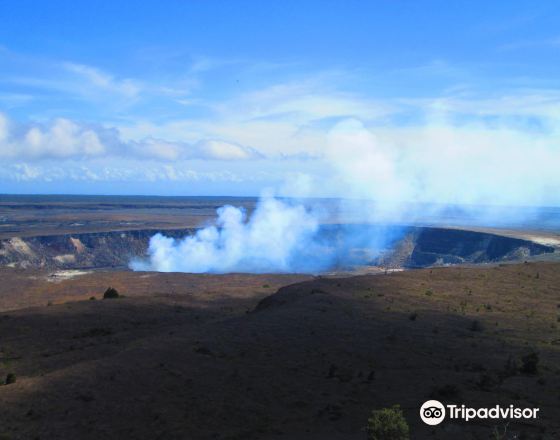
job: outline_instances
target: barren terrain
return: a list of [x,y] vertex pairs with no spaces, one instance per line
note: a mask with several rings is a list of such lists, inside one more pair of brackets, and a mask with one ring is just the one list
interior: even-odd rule
[[[503,405],[540,408],[539,420],[508,423],[508,439],[560,439],[560,273],[558,229],[465,227],[450,217],[453,223],[405,227],[390,251],[381,255],[376,264],[366,259],[353,266],[343,265],[322,276],[299,274],[226,275],[134,272],[124,270],[131,258],[143,255],[152,234],[159,230],[179,238],[210,221],[224,200],[186,198],[22,197],[0,197],[0,385],[0,399],[0,439],[135,439],[342,440],[365,439],[364,429],[370,410],[400,404],[411,428],[411,439],[491,439],[494,425],[506,426],[506,421],[457,423],[450,421],[429,429],[418,417],[419,406],[429,398],[476,407]],[[326,236],[336,237],[340,229],[361,228],[360,234],[377,233],[381,225],[362,225],[348,217],[349,225],[325,225]],[[526,355],[537,355],[537,370],[524,369]],[[119,290],[120,298],[103,299],[103,292],[110,286]],[[251,210],[255,200],[233,200]],[[403,267],[430,267],[404,271]]]
[[[465,403],[475,407],[500,403],[540,408],[540,420],[509,424],[508,432],[529,438],[555,439],[560,436],[558,392],[560,385],[560,264],[543,262],[479,268],[438,268],[344,278],[282,276],[154,274],[122,272],[102,272],[36,285],[37,279],[22,280],[26,272],[6,268],[1,279],[10,280],[11,290],[3,286],[4,310],[21,295],[34,306],[0,313],[0,375],[16,374],[17,382],[0,387],[1,433],[7,439],[218,439],[361,439],[369,411],[399,403],[404,409],[414,439],[490,438],[493,423],[475,421],[459,425],[448,421],[430,429],[418,419],[418,406],[430,397],[452,403]],[[522,357],[536,350],[539,356],[537,373],[522,372]],[[109,284],[118,288],[125,298],[101,300],[101,294]]]
[[215,217],[215,210],[225,203],[233,203],[251,210],[256,200],[252,198],[182,197],[96,196],[20,196],[0,195],[0,238],[41,236],[146,229],[172,229],[197,227]]

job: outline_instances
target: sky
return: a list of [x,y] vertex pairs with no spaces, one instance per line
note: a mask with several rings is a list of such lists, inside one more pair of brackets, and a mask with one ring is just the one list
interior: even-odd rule
[[[349,156],[360,163],[359,149],[348,146],[340,132],[351,126],[389,148],[398,169],[395,179],[426,157],[445,160],[434,167],[439,179],[420,183],[430,189],[449,179],[444,168],[460,174],[459,166],[472,157],[473,163],[492,162],[483,171],[502,170],[491,179],[481,178],[490,185],[516,185],[516,179],[543,179],[526,198],[504,197],[504,203],[525,203],[538,192],[538,204],[560,205],[556,176],[560,134],[560,9],[555,1],[277,1],[51,1],[1,0],[0,9],[0,193],[129,194],[181,195],[257,195],[266,188],[275,188],[279,194],[299,195],[305,187],[314,196],[347,196],[348,188],[329,177],[340,174],[340,164]],[[459,201],[487,202],[494,194],[478,198],[471,195]],[[453,201],[453,196],[437,191],[432,197]],[[533,160],[542,171],[525,172]],[[477,176],[470,173],[461,183],[468,186]],[[357,172],[354,165],[344,168],[345,176]],[[402,197],[416,198],[419,193],[407,190]],[[517,178],[504,175],[508,169],[518,172]],[[421,172],[432,174],[432,165],[425,165]],[[382,180],[361,182],[383,186]],[[380,176],[387,172],[374,167]]]

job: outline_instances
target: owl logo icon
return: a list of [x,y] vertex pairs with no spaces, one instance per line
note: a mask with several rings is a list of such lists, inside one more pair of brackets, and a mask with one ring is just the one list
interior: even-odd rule
[[440,424],[444,420],[445,416],[445,406],[440,402],[436,400],[429,400],[422,405],[420,409],[420,416],[423,422],[427,424],[432,426]]

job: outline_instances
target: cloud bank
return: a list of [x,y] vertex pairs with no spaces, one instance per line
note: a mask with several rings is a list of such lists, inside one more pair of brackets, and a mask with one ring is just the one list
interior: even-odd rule
[[32,124],[24,125],[15,123],[0,112],[0,159],[13,159],[35,161],[46,159],[91,159],[111,156],[115,157],[144,158],[163,161],[190,160],[194,159],[228,161],[250,160],[262,158],[264,156],[255,149],[237,143],[216,139],[204,139],[192,144],[184,142],[174,142],[151,137],[147,137],[138,141],[123,141],[118,130],[114,128],[107,128],[97,125],[80,124],[65,118],[58,118],[46,124]]

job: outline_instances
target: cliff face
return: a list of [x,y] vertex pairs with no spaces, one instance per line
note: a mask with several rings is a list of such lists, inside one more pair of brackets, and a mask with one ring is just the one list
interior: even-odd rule
[[[53,269],[126,268],[132,258],[145,255],[150,237],[159,231],[170,237],[179,238],[194,233],[196,229],[181,229],[160,231],[152,229],[142,230],[57,235],[28,237],[16,237],[0,240],[0,265],[5,266]],[[486,233],[440,228],[429,228],[410,227],[406,228],[384,228],[383,233],[393,236],[390,249],[377,260],[372,260],[365,256],[362,263],[377,264],[388,267],[408,267],[412,268],[436,265],[467,263],[478,263],[519,260],[531,256],[554,251],[554,248],[529,241]],[[380,230],[367,226],[361,234],[363,239],[376,234],[380,234]],[[363,247],[363,243],[353,242],[351,247],[348,243],[346,251],[350,254],[358,248]],[[327,241],[335,240],[332,230],[326,235],[332,235]]]
[[[57,269],[74,269],[120,267],[127,267],[131,258],[144,255],[150,238],[159,230],[143,230],[106,232],[65,235],[56,235],[29,237],[22,238],[18,237],[0,240],[0,265],[6,266]],[[166,230],[165,234],[172,237],[180,237],[192,233],[193,229],[181,229],[179,230]]]
[[492,234],[463,230],[436,228],[415,228],[414,234],[414,246],[404,265],[408,267],[424,267],[434,265],[466,263],[480,263],[519,260],[530,256],[554,252],[554,248],[526,240],[519,239]]

